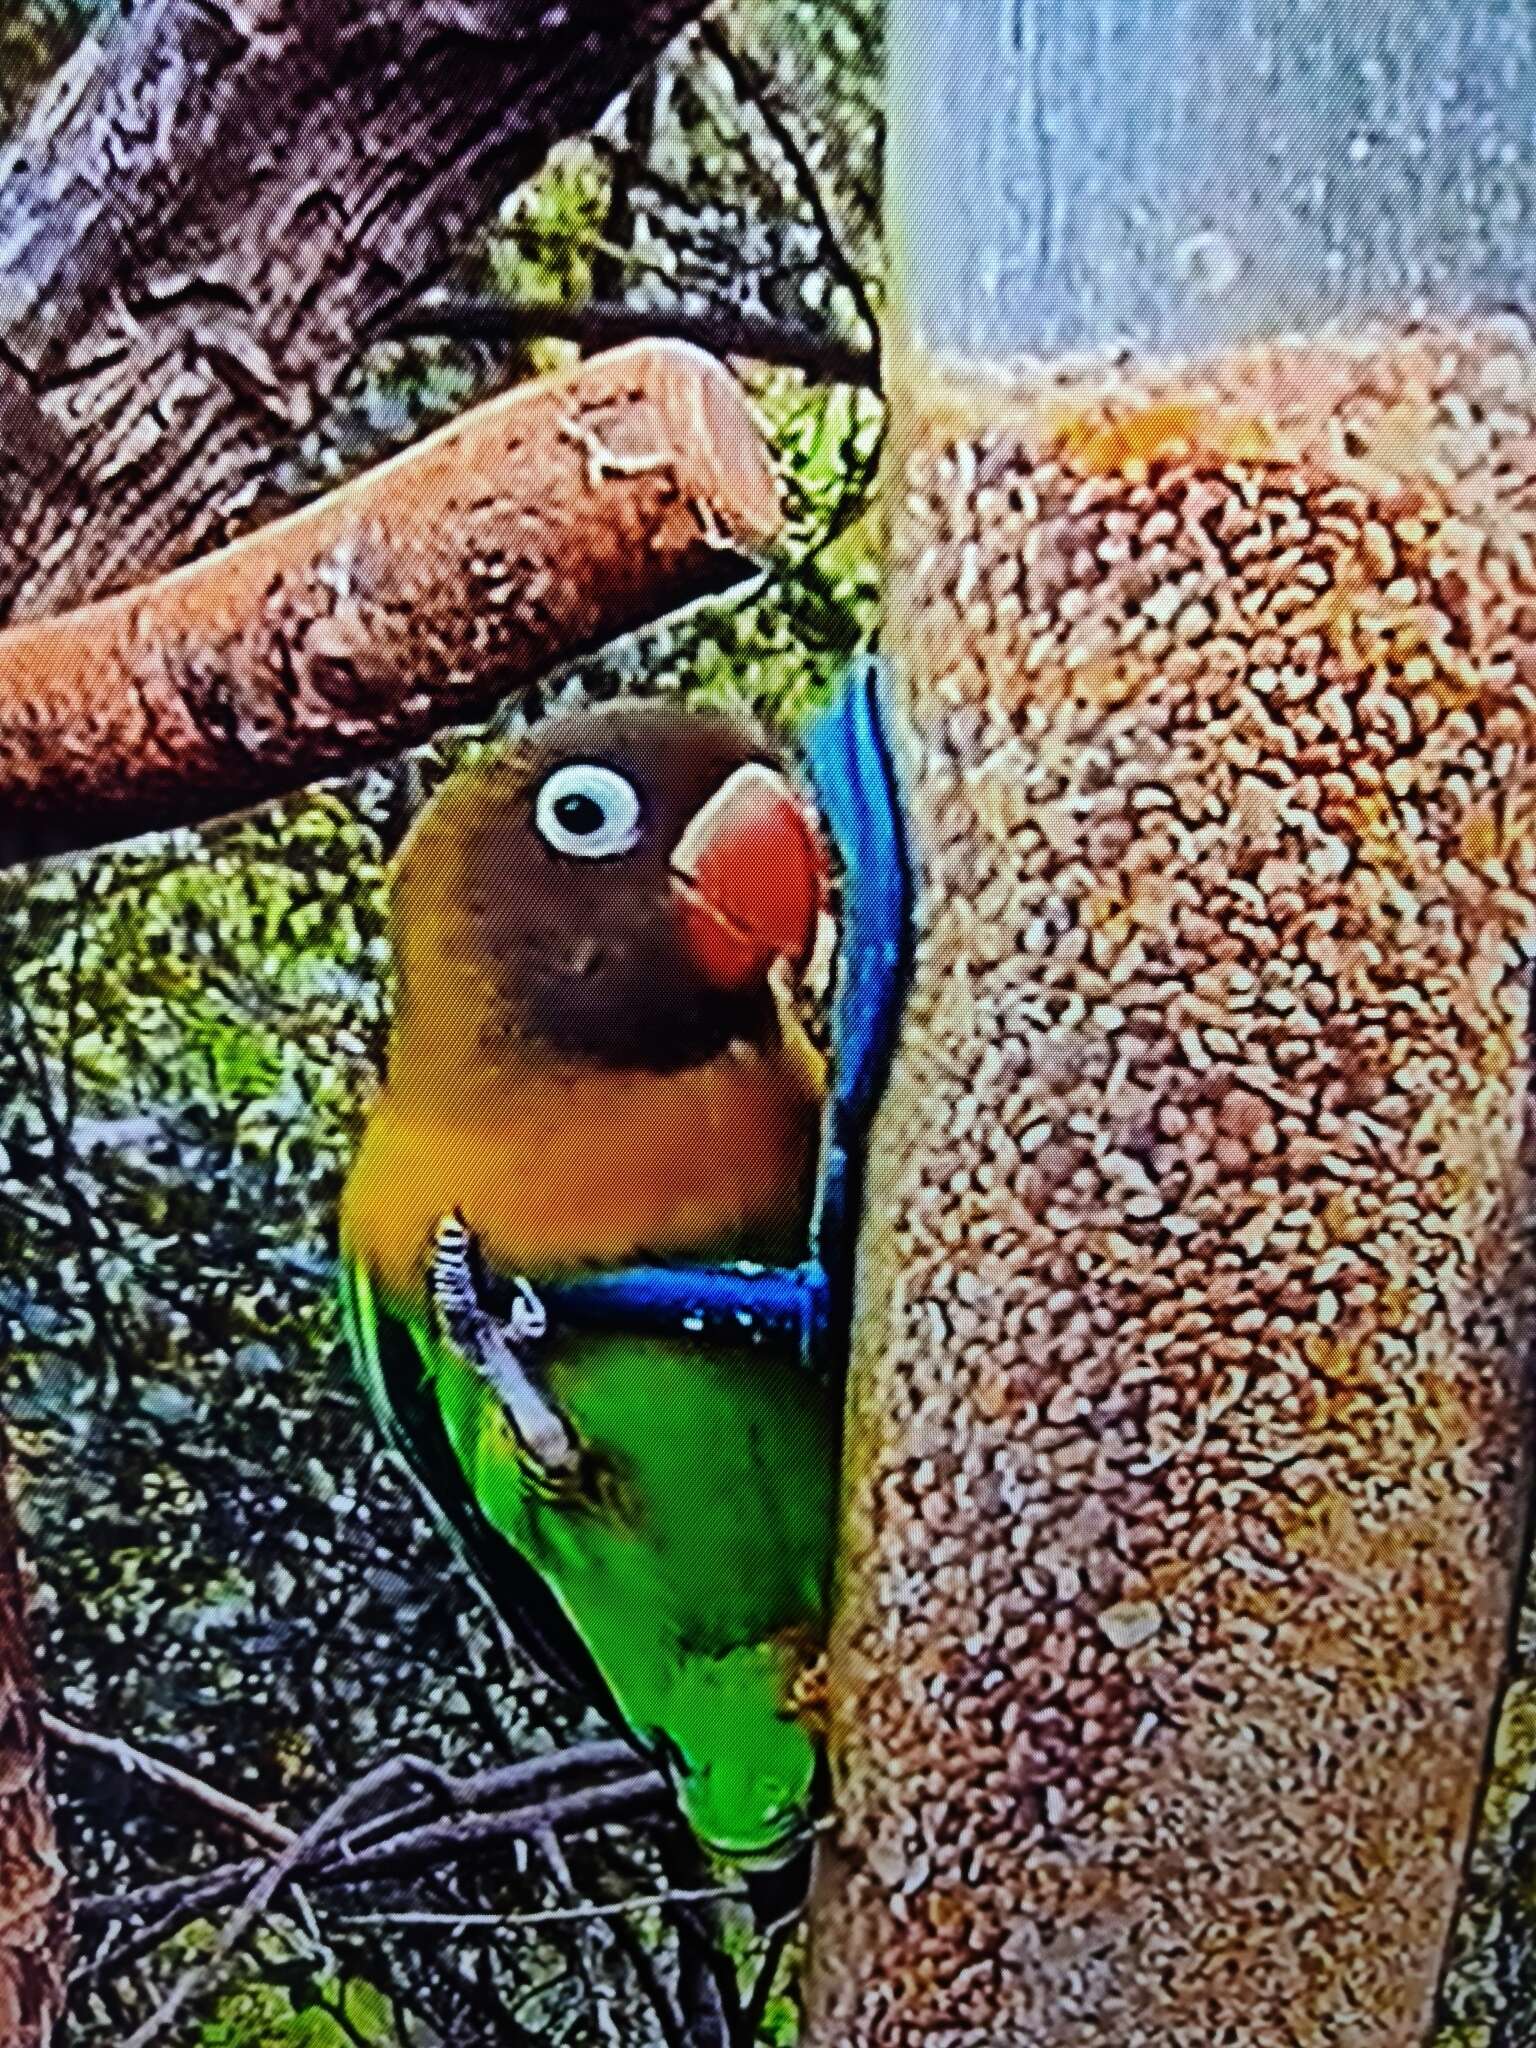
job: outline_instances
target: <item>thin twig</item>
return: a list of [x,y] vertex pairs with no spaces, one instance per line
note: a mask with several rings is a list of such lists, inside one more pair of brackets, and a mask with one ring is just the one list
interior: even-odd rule
[[[518,1799],[578,1773],[597,1775],[626,1768],[632,1773],[638,1758],[630,1743],[616,1739],[589,1742],[458,1777],[442,1777],[434,1783],[434,1790],[456,1813],[481,1808],[499,1809],[513,1806]],[[429,1798],[404,1803],[350,1831],[337,1847],[342,1858],[353,1858],[378,1840],[384,1832],[397,1835],[432,1811],[436,1802]]]
[[511,1812],[462,1816],[407,1831],[350,1855],[344,1843],[317,1861],[316,1878],[352,1882],[387,1874],[396,1875],[469,1855],[504,1841],[535,1839],[543,1828],[585,1828],[606,1821],[636,1819],[660,1810],[665,1785],[658,1773],[644,1772],[614,1783],[565,1794]]
[[97,1251],[110,1243],[110,1234],[73,1176],[79,1165],[66,1106],[56,1102],[46,1041],[27,1001],[8,977],[0,977],[0,989],[9,1023],[5,1041],[15,1063],[26,1073],[30,1054],[31,1098],[42,1122],[47,1141],[46,1168],[65,1214],[82,1269],[87,1304],[107,1374],[107,1407],[116,1396],[120,1347],[115,1315],[97,1264]]
[[768,1928],[763,1957],[741,2014],[738,2037],[743,2048],[752,2048],[756,2041],[785,1949],[800,1917],[797,1911],[786,1914]]
[[331,1915],[332,1924],[339,1926],[423,1926],[516,1928],[585,1920],[617,1918],[679,1903],[688,1904],[743,1900],[749,1895],[737,1888],[718,1887],[688,1891],[645,1894],[611,1902],[582,1902],[571,1906],[516,1913],[406,1911]]
[[124,2044],[124,2048],[152,2048],[191,2001],[214,1981],[231,1952],[272,1903],[280,1891],[322,1844],[335,1834],[349,1814],[406,1777],[435,1781],[443,1776],[436,1764],[409,1756],[389,1759],[347,1789],[322,1812],[259,1877],[242,1904],[224,1926],[210,1955],[188,1968],[149,2017]]
[[[665,1802],[664,1782],[658,1773],[634,1771],[635,1754],[627,1743],[601,1740],[456,1778],[419,1759],[399,1758],[377,1768],[337,1800],[268,1867],[250,1858],[190,1878],[167,1881],[125,1895],[88,1897],[77,1904],[77,1919],[82,1925],[157,1917],[96,1954],[76,1972],[76,1981],[101,1981],[116,1975],[192,1921],[244,1896],[230,1946],[250,1923],[282,1885],[301,1875],[311,1889],[456,1862],[495,1844],[651,1814]],[[433,1796],[408,1798],[342,1832],[345,1817],[404,1777],[415,1777],[428,1785]],[[572,1792],[530,1798],[579,1773],[606,1772],[629,1764],[627,1776]],[[444,1807],[458,1817],[423,1825],[431,1811]],[[476,1810],[500,1803],[507,1811]],[[194,1993],[182,1992],[177,2011]],[[209,1969],[222,1960],[222,1953],[208,1960]]]
[[[601,1773],[635,1765],[635,1752],[627,1742],[610,1740],[588,1742],[456,1778],[445,1777],[439,1786],[447,1803],[459,1810],[510,1805],[518,1799],[570,1776]],[[238,1893],[255,1872],[249,1860],[188,1877],[167,1880],[126,1893],[90,1895],[76,1901],[76,1919],[83,1923],[141,1917],[172,1905],[196,1890],[201,1904],[218,1903],[205,1896],[210,1886],[229,1885]],[[343,1861],[382,1838],[414,1826],[443,1802],[425,1798],[405,1801],[350,1831],[336,1847]]]
[[844,247],[842,236],[825,200],[819,176],[779,106],[769,82],[750,58],[733,44],[717,21],[708,18],[698,27],[699,43],[723,66],[739,103],[753,109],[793,172],[799,193],[814,220],[827,262],[848,291],[858,313],[873,338],[872,355],[878,377],[880,357],[880,324],[865,278]]
[[68,1231],[72,1225],[67,1212],[42,1208],[17,1196],[8,1188],[0,1188],[0,1200],[11,1213],[44,1233],[56,1233]]
[[614,1923],[615,1947],[627,1961],[641,1995],[649,2007],[661,2032],[664,2048],[686,2048],[685,2023],[670,1988],[664,1979],[656,1959],[629,1919],[619,1918]]
[[126,1774],[142,1776],[167,1789],[178,1793],[254,1838],[280,1851],[289,1848],[298,1840],[297,1831],[264,1812],[177,1767],[151,1755],[120,1738],[114,1738],[75,1726],[47,1709],[42,1714],[43,1727],[52,1740],[65,1747],[104,1758]]
[[190,1923],[241,1894],[261,1874],[262,1864],[254,1857],[237,1864],[226,1864],[211,1872],[167,1881],[119,1896],[91,1897],[77,1903],[76,1923],[84,1926],[104,1917],[110,1923],[158,1911],[159,1916],[111,1946],[104,1944],[89,1961],[73,1970],[70,1982],[83,1984],[117,1977]]
[[880,390],[879,352],[802,323],[723,308],[695,311],[596,299],[574,306],[445,294],[426,300],[393,319],[386,332],[398,336],[433,336],[491,344],[515,342],[536,336],[607,347],[643,338],[682,340],[720,356],[737,356],[796,369],[821,380]]
[[[689,2048],[730,2048],[740,2020],[740,1997],[735,1968],[719,1940],[718,1916],[709,1906],[675,1903],[664,1910],[678,1944],[678,2000],[684,2021]],[[675,1894],[690,1888],[687,1879],[702,1866],[702,1851],[691,1833],[679,1818],[659,1833],[657,1847],[662,1868]]]
[[76,884],[70,954],[67,971],[64,1046],[62,1065],[63,1112],[66,1123],[72,1128],[77,1118],[79,1105],[78,1026],[84,962],[84,944],[88,913],[101,893],[106,869],[104,865],[82,869]]

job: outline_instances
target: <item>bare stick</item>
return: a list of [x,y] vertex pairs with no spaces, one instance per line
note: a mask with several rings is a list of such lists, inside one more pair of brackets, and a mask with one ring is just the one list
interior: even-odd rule
[[[501,1842],[520,1839],[542,1840],[562,1828],[571,1831],[655,1812],[666,1794],[660,1773],[634,1771],[634,1751],[624,1742],[589,1743],[455,1779],[426,1760],[408,1757],[389,1760],[347,1790],[264,1871],[252,1858],[124,1895],[82,1900],[77,1911],[82,1922],[158,1916],[112,1947],[103,1947],[75,1975],[83,1981],[112,1978],[191,1921],[245,1894],[219,1949],[199,1967],[204,1974],[195,1985],[187,1978],[173,1990],[160,2024],[166,2024],[202,1988],[236,1942],[285,1884],[302,1875],[310,1888],[362,1882],[381,1875],[451,1863]],[[415,1778],[428,1788],[425,1796],[404,1799],[349,1828],[348,1817],[403,1781]],[[578,1773],[608,1773],[628,1765],[628,1772],[610,1783],[538,1797]],[[421,1825],[430,1810],[444,1805],[459,1817]]]
[[515,1913],[405,1911],[334,1915],[333,1924],[340,1926],[421,1926],[517,1928],[591,1919],[619,1918],[675,1904],[714,1903],[745,1899],[748,1895],[738,1888],[718,1887],[688,1891],[641,1894],[618,1901],[578,1903],[570,1906]]
[[400,336],[438,337],[497,345],[543,336],[607,348],[644,337],[688,342],[718,356],[744,358],[798,370],[817,380],[880,390],[881,376],[878,351],[801,322],[742,312],[730,307],[702,310],[631,305],[621,300],[591,300],[569,307],[488,297],[445,295],[428,299],[395,319],[389,331]]
[[770,84],[749,57],[737,47],[715,19],[707,19],[698,30],[700,43],[724,69],[739,103],[752,108],[793,173],[799,194],[813,217],[826,262],[851,295],[859,316],[874,338],[873,360],[878,388],[880,321],[863,274],[845,249],[843,239],[826,201],[821,179],[779,105]]
[[246,1834],[280,1851],[289,1848],[299,1839],[296,1831],[273,1817],[169,1763],[152,1756],[125,1741],[80,1728],[45,1710],[42,1716],[44,1730],[53,1741],[65,1747],[104,1758],[128,1774],[141,1776],[194,1802]]
[[311,1823],[260,1876],[246,1898],[222,1930],[210,1955],[185,1972],[159,2006],[125,2043],[123,2048],[152,2048],[190,2002],[213,1981],[229,1954],[312,1853],[339,1829],[347,1816],[403,1779],[414,1776],[435,1783],[444,1778],[437,1766],[416,1757],[390,1758],[346,1790]]
[[345,1843],[317,1863],[317,1877],[353,1881],[429,1867],[505,1841],[535,1840],[544,1829],[581,1829],[606,1821],[633,1820],[660,1810],[666,1785],[658,1772],[641,1772],[612,1783],[583,1789],[502,1814],[470,1814],[409,1830],[348,1855]]

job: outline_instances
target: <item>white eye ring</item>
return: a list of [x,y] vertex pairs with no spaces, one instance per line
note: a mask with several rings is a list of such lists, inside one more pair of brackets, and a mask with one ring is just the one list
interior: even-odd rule
[[632,782],[617,771],[597,763],[580,762],[563,765],[549,774],[536,793],[534,825],[547,844],[561,855],[589,859],[611,858],[631,850],[640,838],[642,812],[639,794]]

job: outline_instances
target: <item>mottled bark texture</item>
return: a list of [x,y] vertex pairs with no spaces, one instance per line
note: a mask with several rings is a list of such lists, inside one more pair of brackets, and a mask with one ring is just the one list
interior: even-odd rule
[[5,2048],[45,2048],[63,2013],[62,1960],[67,1933],[67,1910],[63,1869],[57,1852],[44,1773],[40,1707],[27,1638],[25,1603],[9,1503],[0,1485],[0,2043]]
[[86,45],[0,166],[0,618],[41,615],[144,579],[223,536],[224,522],[270,473],[274,449],[317,417],[364,344],[434,281],[503,192],[538,163],[553,139],[587,125],[699,5],[693,0],[198,0],[144,0],[102,45]]
[[437,724],[487,710],[515,684],[670,607],[740,579],[744,553],[771,539],[779,520],[774,478],[738,387],[712,359],[678,344],[635,344],[487,402],[410,451],[305,509],[163,578],[71,613],[0,631],[0,859],[75,848],[236,807],[421,739]]

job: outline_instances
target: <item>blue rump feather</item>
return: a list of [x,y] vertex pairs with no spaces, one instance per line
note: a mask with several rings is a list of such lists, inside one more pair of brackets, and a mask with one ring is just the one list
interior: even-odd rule
[[867,1131],[886,1079],[911,961],[913,880],[894,756],[883,717],[884,670],[877,658],[867,656],[858,663],[807,732],[808,770],[836,850],[842,883],[837,976],[833,1009],[833,1085],[824,1127],[820,1184],[809,1260],[797,1266],[637,1267],[540,1289],[552,1319],[571,1324],[629,1325],[638,1329],[733,1330],[764,1336],[793,1335],[809,1368],[836,1371],[846,1348]]

